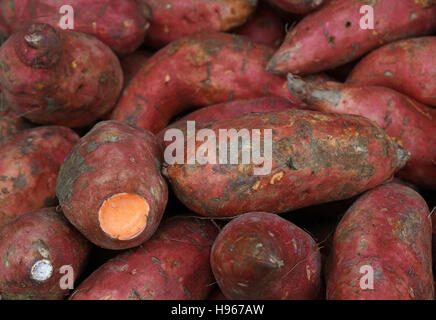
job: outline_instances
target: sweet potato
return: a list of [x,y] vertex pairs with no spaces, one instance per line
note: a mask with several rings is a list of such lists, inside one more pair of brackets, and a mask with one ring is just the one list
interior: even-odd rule
[[197,300],[206,299],[212,288],[213,278],[209,261],[211,248],[218,231],[212,222],[193,217],[177,216],[166,220],[162,223],[154,236],[148,241],[139,247],[131,250],[109,261],[98,269],[80,285],[70,298],[74,300]]
[[61,279],[65,272],[61,267],[69,265],[72,269],[74,281],[81,274],[86,263],[91,247],[88,241],[76,230],[72,227],[61,213],[57,213],[54,208],[46,208],[23,214],[0,230],[0,256],[3,257],[0,266],[0,294],[3,299],[19,300],[38,299],[63,299],[70,291],[61,287]]
[[283,41],[285,36],[285,24],[280,14],[265,2],[260,2],[255,12],[254,13],[245,24],[233,30],[234,33],[248,37],[253,41],[261,43],[277,49]]
[[175,41],[159,51],[149,60],[129,83],[113,113],[112,119],[121,120],[156,133],[164,129],[171,119],[175,116],[194,107],[206,106],[238,99],[246,99],[273,96],[289,97],[284,79],[269,73],[265,70],[265,66],[272,54],[272,49],[264,45],[256,43],[242,36],[219,33],[199,33]]
[[55,189],[56,179],[61,165],[72,148],[79,141],[79,136],[70,129],[64,127],[53,126],[49,127],[41,127],[25,130],[0,143],[0,227],[11,221],[18,215],[45,207],[56,205]]
[[318,296],[320,288],[321,258],[318,247],[313,239],[305,232],[290,222],[274,214],[256,212],[242,215],[232,220],[222,229],[214,243],[211,254],[211,266],[215,277],[222,292],[228,299],[259,300],[271,299],[278,300],[295,300],[314,299]]
[[434,62],[436,47],[436,36],[431,37],[425,37],[402,40],[386,45],[379,49],[374,51],[361,60],[352,71],[346,82],[353,84],[370,85],[389,87],[401,92],[425,104],[436,107],[436,66]]
[[[431,262],[431,224],[428,207],[424,199],[414,190],[404,185],[393,183],[388,183],[369,191],[359,198],[347,212],[339,224],[334,235],[333,251],[329,261],[327,273],[327,298],[335,300],[349,299],[370,300],[408,300],[433,299],[434,295],[433,278]],[[373,288],[365,286],[370,286],[373,279]]]
[[120,61],[123,72],[124,86],[127,86],[128,83],[147,61],[152,55],[152,52],[147,50],[138,50],[134,52],[121,58]]
[[328,1],[326,0],[267,0],[282,9],[289,12],[299,14],[306,14],[316,9],[322,5],[324,3]]
[[258,0],[168,0],[164,1],[158,0],[136,0],[137,4],[142,7],[151,24],[145,42],[148,46],[159,48],[181,37],[189,35],[198,32],[213,32],[226,31],[238,26],[244,24],[256,8]]
[[[268,70],[275,73],[291,72],[297,74],[308,74],[330,69],[354,60],[374,48],[397,39],[430,34],[436,30],[436,5],[433,1],[421,0],[381,0],[373,1],[351,0],[332,0],[315,12],[303,18],[296,27],[288,33],[282,45],[268,64]],[[361,28],[361,19],[365,20],[365,16],[360,13],[361,6],[371,4],[374,10],[374,29]]]
[[434,134],[436,127],[436,110],[421,104],[406,96],[391,89],[382,87],[352,85],[333,82],[316,83],[311,81],[304,81],[290,74],[288,80],[290,92],[295,96],[304,101],[319,111],[346,114],[354,114],[366,117],[374,121],[381,127],[402,146],[411,152],[411,157],[402,171],[397,174],[405,180],[422,187],[436,189],[436,138]]
[[[191,136],[184,145],[177,140],[166,148],[165,155],[164,173],[168,178],[178,198],[189,208],[199,214],[210,216],[232,216],[246,212],[261,211],[277,213],[326,202],[348,198],[378,185],[388,179],[405,164],[409,156],[408,152],[399,146],[374,123],[362,117],[330,114],[301,110],[283,110],[247,115],[235,118],[216,121],[207,127],[210,134],[207,142],[195,139],[199,137]],[[174,149],[186,156],[182,164],[169,156]],[[257,146],[260,153],[264,148],[263,159],[257,155],[255,161],[251,156],[251,150]],[[256,128],[261,138],[254,144],[250,138]],[[215,157],[212,133],[217,137]],[[205,159],[199,157],[207,151],[211,156]],[[228,129],[223,136],[219,139],[221,129]],[[266,149],[264,141],[271,141],[271,146]],[[227,153],[229,137],[231,142],[230,152]],[[234,143],[242,138],[245,143]],[[267,129],[271,130],[271,135],[267,137]]]
[[6,1],[0,1],[0,16],[3,15],[5,21],[11,31],[16,32],[29,24],[37,22],[50,24],[60,29],[62,25],[64,13],[60,13],[60,9],[65,5],[70,5],[74,11],[74,26],[72,30],[89,34],[97,38],[104,43],[119,55],[130,53],[137,49],[143,41],[149,25],[149,23],[141,11],[133,0],[23,0],[10,0]]
[[10,136],[11,136],[24,129],[30,128],[31,125],[21,117],[11,110],[10,108],[6,107],[3,101],[3,96],[0,90],[0,141],[5,139]]
[[168,194],[166,182],[160,173],[161,161],[161,151],[153,135],[145,130],[139,129],[118,121],[104,121],[97,124],[91,131],[87,133],[73,149],[63,164],[58,175],[56,193],[65,215],[73,225],[92,242],[100,247],[116,250],[130,248],[139,245],[151,237],[155,231],[161,219],[166,206]]
[[10,108],[34,122],[45,124],[56,124],[71,127],[86,126],[114,107],[122,88],[123,82],[122,70],[119,61],[110,49],[97,39],[85,34],[69,31],[59,31],[47,24],[34,24],[11,36],[4,45],[0,47],[0,83],[5,102]]
[[217,104],[212,106],[202,108],[188,114],[177,121],[171,124],[164,129],[156,136],[164,147],[171,143],[168,141],[164,141],[165,132],[173,128],[177,128],[186,131],[186,121],[196,121],[197,127],[207,127],[210,121],[226,119],[236,117],[247,114],[262,112],[299,108],[299,106],[290,102],[289,100],[283,98],[273,97],[263,97],[263,98],[243,100],[239,100]]

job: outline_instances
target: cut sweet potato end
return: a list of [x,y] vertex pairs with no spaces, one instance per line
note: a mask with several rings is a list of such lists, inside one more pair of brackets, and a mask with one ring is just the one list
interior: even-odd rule
[[149,204],[142,196],[130,193],[120,193],[112,196],[104,201],[100,208],[98,216],[101,229],[112,238],[120,240],[129,240],[139,236],[145,228],[147,224],[147,219],[149,212]]

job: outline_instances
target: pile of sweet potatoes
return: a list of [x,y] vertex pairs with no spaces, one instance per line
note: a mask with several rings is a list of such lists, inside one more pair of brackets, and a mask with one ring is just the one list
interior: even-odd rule
[[0,0],[0,299],[13,300],[435,300],[436,234],[436,2],[423,0],[68,0]]

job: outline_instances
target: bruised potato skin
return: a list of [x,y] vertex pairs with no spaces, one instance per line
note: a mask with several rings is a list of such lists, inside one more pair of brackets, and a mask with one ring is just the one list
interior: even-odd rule
[[[166,182],[160,173],[161,167],[161,151],[154,136],[148,132],[118,121],[103,121],[98,124],[81,139],[68,156],[62,166],[57,181],[56,193],[65,215],[73,225],[93,243],[104,248],[118,250],[138,246],[152,236],[160,222],[167,203],[168,195]],[[128,193],[144,198],[149,208],[144,229],[132,239],[121,239],[114,237],[103,230],[100,221],[99,212],[104,202],[113,196]]]
[[[340,222],[334,235],[333,248],[328,264],[327,277],[327,299],[334,300],[352,299],[363,300],[434,300],[434,286],[432,270],[431,245],[432,228],[428,206],[423,198],[415,191],[409,187],[396,183],[388,183],[369,191],[359,198],[347,212]],[[363,290],[360,285],[362,277],[368,272],[360,273],[361,266],[370,266],[374,273],[374,290]]]
[[123,84],[123,76],[121,67],[117,57],[108,47],[94,37],[81,33],[69,31],[57,30],[48,24],[34,24],[12,36],[0,48],[0,89],[3,95],[5,104],[17,113],[34,122],[42,124],[53,124],[71,127],[82,127],[88,125],[113,108],[121,91]]
[[[408,152],[396,144],[384,131],[371,121],[362,117],[345,115],[327,114],[303,110],[283,110],[248,115],[211,122],[207,127],[219,138],[219,129],[236,129],[232,136],[242,129],[272,130],[271,171],[263,175],[254,175],[255,163],[244,164],[213,164],[208,161],[203,165],[197,161],[193,164],[164,164],[164,171],[177,197],[189,208],[197,213],[207,216],[233,216],[241,213],[258,211],[278,213],[326,202],[348,198],[374,187],[387,180],[406,163],[409,157]],[[204,142],[198,141],[194,143],[196,151]],[[241,163],[241,144],[238,145],[239,163]],[[185,156],[187,153],[188,141],[185,145]]]
[[62,18],[67,15],[59,12],[61,7],[65,5],[70,5],[74,11],[74,28],[71,30],[88,34],[98,39],[104,43],[119,55],[124,55],[135,51],[142,43],[146,34],[149,24],[142,12],[138,8],[134,0],[71,0],[67,1],[61,0],[9,0],[0,2],[0,14],[11,31],[16,32],[29,24],[38,22],[43,23],[47,23],[61,30]]
[[218,229],[212,222],[194,217],[177,216],[164,221],[151,239],[142,245],[110,260],[85,279],[69,299],[74,300],[203,300],[207,298],[213,286],[214,281],[209,261],[211,247],[218,233]]
[[[281,47],[275,53],[267,67],[269,71],[279,74],[290,72],[295,74],[306,75],[330,69],[343,65],[384,44],[400,39],[431,34],[436,30],[436,5],[433,1],[423,0],[339,0],[332,0],[318,10],[304,17],[293,29],[289,31]],[[360,8],[364,5],[371,5],[374,10],[374,30],[360,28],[360,22],[363,16],[360,12]]]
[[[70,225],[61,212],[56,212],[55,208],[45,208],[22,215],[4,227],[0,231],[0,256],[4,258],[0,262],[0,294],[2,299],[11,300],[59,300],[68,295],[69,290],[60,288],[61,278],[66,272],[60,268],[67,265],[72,267],[74,281],[81,274],[87,261],[91,247],[89,242],[76,230]],[[45,264],[45,270],[36,268],[43,263]]]
[[356,65],[347,79],[347,83],[359,85],[370,85],[387,87],[403,93],[422,103],[436,108],[436,84],[434,79],[436,78],[436,66],[434,62],[434,55],[436,51],[436,36],[402,40],[389,44],[369,54]]
[[56,204],[56,179],[61,165],[73,147],[79,140],[79,136],[70,129],[58,126],[47,126],[22,131],[0,143],[0,228],[19,215],[38,209]]
[[321,258],[318,246],[310,235],[290,222],[276,215],[267,213],[248,213],[231,220],[221,231],[213,245],[211,256],[211,264],[214,275],[222,292],[226,298],[237,300],[262,300],[266,299],[283,300],[308,300],[317,298],[321,287]]
[[360,115],[376,122],[390,136],[399,144],[411,153],[410,159],[402,170],[397,173],[399,177],[420,187],[428,189],[436,189],[436,138],[434,134],[436,130],[436,110],[428,107],[403,94],[388,88],[375,86],[346,84],[335,82],[320,82],[306,81],[289,74],[288,79],[289,88],[292,94],[308,104],[312,108],[321,112],[331,113]]
[[154,54],[134,77],[124,91],[112,115],[112,119],[124,121],[141,128],[157,133],[166,127],[170,120],[181,113],[196,108],[234,100],[258,98],[266,96],[275,96],[288,98],[292,101],[296,101],[287,91],[285,79],[267,72],[265,68],[267,62],[273,54],[273,50],[267,46],[253,42],[242,36],[220,33],[198,33],[172,42],[168,45]]
[[150,47],[159,48],[181,37],[189,35],[198,32],[223,32],[244,24],[256,8],[258,0],[168,0],[164,1],[158,0],[136,0],[137,4],[142,8],[146,16],[148,16],[150,21],[150,27],[145,41]]

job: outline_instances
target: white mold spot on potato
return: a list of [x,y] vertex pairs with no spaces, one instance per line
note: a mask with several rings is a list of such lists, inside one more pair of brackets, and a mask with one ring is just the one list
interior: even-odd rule
[[41,282],[48,280],[52,275],[53,273],[53,267],[50,260],[44,259],[43,259],[38,261],[32,266],[30,274],[32,279]]

